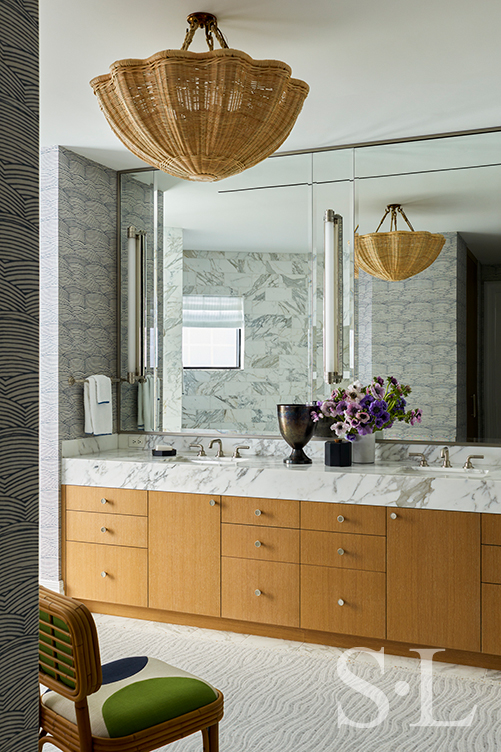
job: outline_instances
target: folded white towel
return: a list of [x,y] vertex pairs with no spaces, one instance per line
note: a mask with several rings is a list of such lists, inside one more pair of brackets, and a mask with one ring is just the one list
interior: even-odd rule
[[111,403],[112,399],[112,383],[110,378],[103,375],[95,375],[92,377],[95,381],[96,385],[96,398],[98,404]]
[[88,377],[84,383],[84,393],[85,433],[91,433],[95,435],[104,435],[112,433],[112,410],[111,387],[111,380],[107,377],[100,375]]

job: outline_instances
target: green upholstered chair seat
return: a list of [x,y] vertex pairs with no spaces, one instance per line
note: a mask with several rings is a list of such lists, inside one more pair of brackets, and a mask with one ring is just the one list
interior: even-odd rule
[[[114,738],[129,735],[188,713],[211,703],[217,699],[217,693],[213,687],[197,677],[154,658],[142,657],[133,657],[119,660],[103,665],[103,683],[98,691],[88,696],[89,714],[92,734],[99,737]],[[54,712],[72,722],[76,721],[74,703],[53,691],[47,691],[42,698],[43,704]]]

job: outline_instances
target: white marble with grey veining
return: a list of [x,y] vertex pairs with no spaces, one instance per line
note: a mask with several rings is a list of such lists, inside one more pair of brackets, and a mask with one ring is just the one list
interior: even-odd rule
[[[176,458],[153,458],[149,450],[116,449],[64,459],[62,465],[62,484],[166,491],[334,502],[444,510],[501,513],[501,468],[491,462],[488,475],[476,475],[445,473],[437,468],[425,472],[413,467],[408,459],[398,462],[380,461],[372,465],[354,465],[348,468],[331,468],[324,465],[321,457],[315,457],[312,466],[287,467],[282,462],[285,452],[274,456],[254,456],[243,462],[226,465],[203,465],[180,461]],[[456,447],[464,451],[472,453],[472,448]],[[456,451],[455,456],[458,461],[460,455]]]

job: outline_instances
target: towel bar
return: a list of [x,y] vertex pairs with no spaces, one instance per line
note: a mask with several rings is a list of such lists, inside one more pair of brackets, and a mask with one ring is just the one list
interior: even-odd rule
[[[82,378],[76,378],[72,376],[71,375],[68,379],[69,386],[70,385],[71,386],[77,383],[82,383],[82,384],[88,381],[88,379]],[[111,382],[114,383],[119,383],[123,381],[126,381],[126,379],[111,377]]]
[[[68,376],[68,383],[71,387],[75,384],[83,384],[89,380],[85,378],[76,378],[72,376]],[[111,377],[111,383],[119,383],[123,382],[127,383],[131,383],[130,380],[127,378],[121,378]],[[134,381],[132,383],[139,382],[143,383],[146,379],[143,377],[134,377]]]

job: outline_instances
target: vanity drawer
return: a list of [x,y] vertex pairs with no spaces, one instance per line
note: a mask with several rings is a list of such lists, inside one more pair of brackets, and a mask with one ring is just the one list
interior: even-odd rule
[[147,490],[137,490],[89,487],[85,486],[65,486],[65,501],[67,510],[91,511],[109,514],[119,514],[147,516]]
[[497,655],[501,655],[501,585],[495,584],[482,584],[482,652]]
[[482,543],[490,545],[501,545],[501,514],[488,514],[484,513],[481,515],[482,525]]
[[336,568],[301,565],[301,627],[304,629],[377,638],[386,638],[386,579],[384,573],[347,570]]
[[501,546],[482,545],[482,582],[491,583],[501,583]]
[[278,527],[299,528],[299,501],[255,498],[236,497],[222,496],[222,522],[253,525],[260,525]]
[[147,548],[148,542],[147,517],[124,515],[112,515],[89,512],[84,512],[69,510],[66,515],[66,540],[103,544],[138,547],[139,548]]
[[386,535],[386,511],[384,507],[322,502],[301,502],[301,528],[303,529],[350,533],[366,534],[384,536]]
[[65,591],[67,595],[78,598],[137,606],[147,606],[147,550],[143,548],[111,546],[77,542],[67,542],[66,547],[66,572]]
[[221,561],[222,575],[221,608],[221,616],[225,618],[295,627],[299,627],[299,564],[282,563],[223,557]]
[[301,563],[305,564],[384,572],[386,571],[386,538],[381,536],[363,535],[304,530],[301,533]]
[[255,526],[223,523],[221,530],[222,534],[221,548],[223,556],[295,563],[299,563],[299,530],[287,528],[260,527],[257,531]]

